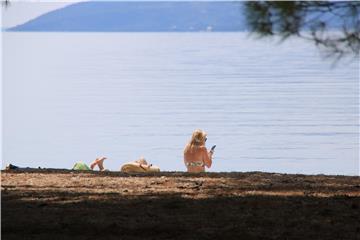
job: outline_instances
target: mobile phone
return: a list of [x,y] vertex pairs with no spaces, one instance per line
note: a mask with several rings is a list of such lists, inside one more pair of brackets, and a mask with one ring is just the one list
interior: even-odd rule
[[215,151],[214,150],[216,147],[216,145],[214,145],[211,147],[211,151]]

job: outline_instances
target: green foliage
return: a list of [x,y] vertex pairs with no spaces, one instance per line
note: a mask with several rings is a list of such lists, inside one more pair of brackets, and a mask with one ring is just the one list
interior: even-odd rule
[[310,1],[274,2],[272,1],[250,1],[245,3],[245,14],[248,27],[250,31],[261,37],[279,36],[284,40],[292,36],[304,38],[314,42],[319,47],[329,56],[334,56],[338,58],[345,56],[351,56],[358,57],[360,50],[360,2],[354,1],[342,2]]

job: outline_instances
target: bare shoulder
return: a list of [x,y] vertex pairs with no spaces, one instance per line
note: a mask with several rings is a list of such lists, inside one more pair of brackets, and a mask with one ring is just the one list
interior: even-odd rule
[[207,152],[207,148],[204,146],[202,146],[198,148],[200,149],[200,150],[204,152]]

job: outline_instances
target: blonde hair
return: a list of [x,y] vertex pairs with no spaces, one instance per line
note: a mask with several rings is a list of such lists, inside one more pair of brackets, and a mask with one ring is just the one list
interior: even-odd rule
[[190,151],[191,152],[195,149],[199,147],[204,146],[205,144],[207,133],[204,131],[200,129],[196,129],[192,134],[192,136],[190,140],[186,146],[184,150],[184,154]]

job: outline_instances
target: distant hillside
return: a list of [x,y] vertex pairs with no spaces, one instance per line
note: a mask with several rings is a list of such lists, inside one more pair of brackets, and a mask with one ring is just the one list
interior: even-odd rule
[[220,31],[245,31],[245,19],[242,12],[242,4],[238,2],[84,2],[75,4],[50,12],[30,21],[12,28],[7,29],[7,31],[68,31],[72,32],[76,31],[101,32],[177,32]]

